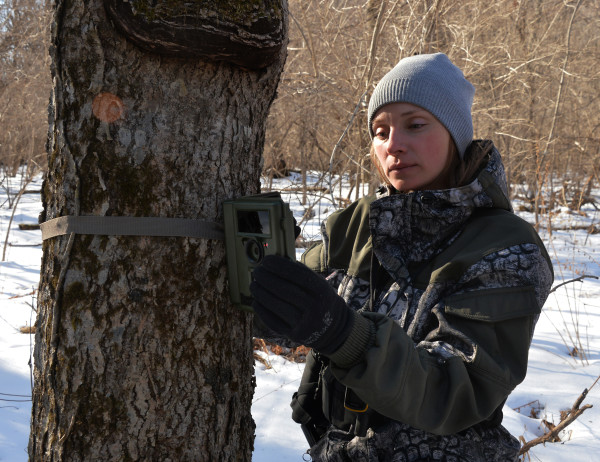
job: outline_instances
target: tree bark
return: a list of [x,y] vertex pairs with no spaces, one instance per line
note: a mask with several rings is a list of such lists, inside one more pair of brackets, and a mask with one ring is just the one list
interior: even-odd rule
[[252,69],[260,69],[278,59],[281,49],[284,44],[286,28],[282,17],[281,0],[262,0],[258,2],[235,0],[221,0],[217,2],[210,0],[197,0],[193,2],[176,1],[120,0],[104,0],[107,12],[117,28],[127,35],[129,39],[146,50],[174,56],[190,57],[194,56],[227,61]]
[[[35,349],[35,375],[29,455],[31,461],[149,460],[172,461],[250,461],[255,427],[250,411],[253,388],[252,315],[233,308],[228,299],[224,245],[223,241],[187,238],[69,235],[44,241]],[[44,184],[42,221],[67,215],[174,217],[221,221],[223,199],[259,192],[265,122],[285,60],[285,45],[270,66],[252,72],[228,63],[179,58],[145,52],[114,30],[101,1],[56,1],[51,47],[53,84],[48,150],[48,173]],[[281,20],[287,37],[287,4],[283,1]]]

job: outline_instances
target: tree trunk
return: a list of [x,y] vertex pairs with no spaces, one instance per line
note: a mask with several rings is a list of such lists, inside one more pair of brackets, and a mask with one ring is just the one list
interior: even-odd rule
[[[228,299],[224,245],[223,241],[186,238],[81,235],[55,237],[44,241],[35,350],[35,376],[29,456],[32,461],[148,460],[157,461],[251,461],[255,426],[250,411],[254,386],[251,315],[233,308]],[[44,184],[42,221],[68,215],[172,217],[222,221],[222,200],[259,192],[265,122],[285,60],[285,43],[267,68],[249,71],[232,64],[148,53],[134,45],[114,29],[101,0],[79,1],[59,0],[55,7],[51,50],[53,83],[48,150],[49,171]],[[287,36],[286,2],[280,7],[282,29]]]

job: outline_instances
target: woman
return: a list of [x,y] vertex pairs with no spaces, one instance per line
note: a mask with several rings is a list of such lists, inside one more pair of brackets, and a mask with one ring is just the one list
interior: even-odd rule
[[312,347],[300,387],[292,403],[294,420],[302,424],[312,447],[310,453],[314,461],[516,461],[520,443],[501,426],[503,406],[512,389],[524,379],[534,326],[553,281],[552,267],[544,246],[533,229],[512,213],[501,157],[490,141],[473,141],[471,110],[474,88],[443,53],[406,57],[378,83],[368,107],[368,126],[372,139],[371,156],[386,185],[375,197],[367,197],[330,216],[323,228],[323,242],[304,253],[302,264],[270,256],[253,273],[254,310],[268,329],[297,343]]

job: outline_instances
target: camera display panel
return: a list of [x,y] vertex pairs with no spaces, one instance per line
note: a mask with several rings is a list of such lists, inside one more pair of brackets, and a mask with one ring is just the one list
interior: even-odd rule
[[238,232],[242,233],[260,235],[271,235],[270,218],[270,214],[268,210],[237,210],[237,214]]

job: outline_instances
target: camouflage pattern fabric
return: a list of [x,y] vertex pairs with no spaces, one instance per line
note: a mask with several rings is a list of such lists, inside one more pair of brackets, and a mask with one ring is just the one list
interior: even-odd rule
[[332,427],[321,441],[309,451],[313,462],[481,462],[514,462],[518,461],[519,442],[501,426],[491,429],[479,431],[472,428],[455,435],[445,436],[438,436],[409,427],[398,422],[391,422],[382,428],[369,429],[365,437],[357,437]]

